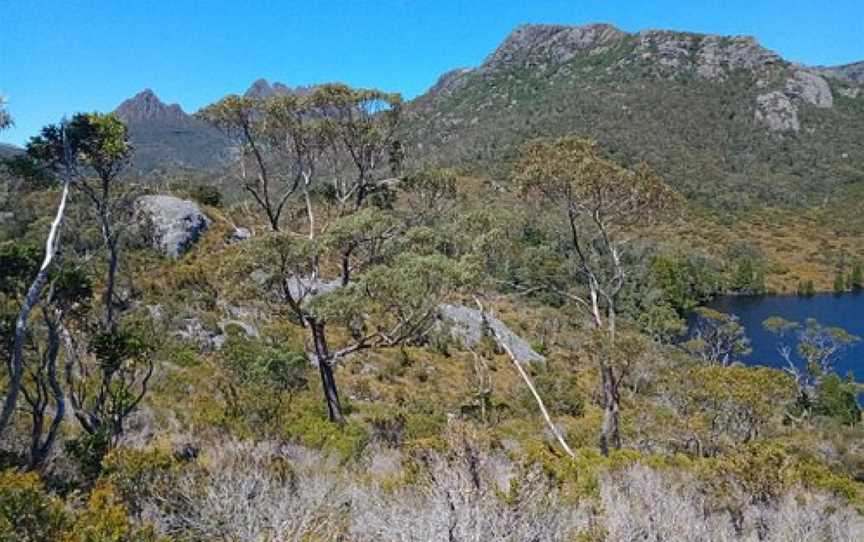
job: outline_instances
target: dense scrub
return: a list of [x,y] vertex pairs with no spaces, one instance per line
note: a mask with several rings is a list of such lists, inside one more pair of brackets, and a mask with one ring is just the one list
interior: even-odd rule
[[[112,306],[117,326],[102,327],[107,271],[103,238],[85,194],[72,193],[63,247],[49,296],[35,312],[23,351],[28,371],[23,385],[31,397],[50,397],[48,367],[56,317],[73,338],[55,356],[85,407],[96,404],[120,424],[93,430],[68,416],[44,461],[30,462],[35,406],[42,404],[43,423],[56,418],[55,403],[24,400],[0,440],[0,540],[136,541],[609,540],[861,540],[863,431],[853,384],[827,373],[804,385],[782,371],[739,365],[740,347],[713,356],[709,341],[737,333],[729,319],[714,315],[700,341],[681,342],[686,315],[720,291],[753,292],[814,277],[823,289],[841,258],[850,275],[861,255],[854,208],[837,207],[848,236],[830,240],[810,261],[781,260],[777,231],[793,228],[816,247],[841,229],[829,209],[720,216],[684,200],[672,220],[646,225],[626,221],[613,232],[629,239],[618,263],[627,271],[617,298],[615,334],[601,334],[579,301],[592,291],[574,264],[572,231],[585,225],[562,218],[559,206],[517,189],[516,180],[494,180],[447,169],[406,173],[389,163],[385,180],[348,212],[338,190],[323,182],[291,197],[278,216],[268,216],[248,200],[237,203],[196,179],[162,184],[157,189],[197,199],[215,223],[188,253],[170,260],[133,234],[122,238]],[[16,211],[0,225],[2,338],[8,344],[22,295],[34,274],[56,189],[49,184],[14,177],[0,212]],[[604,377],[598,351],[614,360],[620,443],[597,449],[609,402],[601,391]],[[524,378],[485,319],[492,315],[525,341],[541,360],[522,364]],[[445,301],[478,311],[478,341],[464,341],[434,309]],[[592,156],[603,171],[622,181],[644,174],[654,188],[661,179]],[[332,361],[331,393],[338,382],[339,420],[320,369],[322,360]],[[157,188],[124,180],[119,195],[129,200]],[[597,251],[587,267],[601,277],[616,276]],[[123,209],[114,215],[124,232],[134,232],[134,217]],[[537,395],[551,416],[548,425],[539,412]],[[816,398],[813,408],[801,409],[803,395]],[[323,320],[327,329],[310,332],[310,326]]]

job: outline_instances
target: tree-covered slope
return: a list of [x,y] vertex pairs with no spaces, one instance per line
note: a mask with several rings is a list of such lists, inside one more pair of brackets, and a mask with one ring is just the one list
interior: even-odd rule
[[682,193],[714,205],[734,207],[756,202],[797,203],[827,196],[843,185],[864,181],[864,95],[853,81],[822,77],[818,71],[789,63],[748,37],[728,37],[653,30],[631,35],[608,25],[572,26],[531,25],[517,28],[479,68],[458,70],[445,74],[431,90],[410,104],[404,134],[412,155],[427,161],[454,162],[473,169],[503,172],[520,144],[532,137],[573,133],[595,137],[616,160],[631,163],[645,160]]

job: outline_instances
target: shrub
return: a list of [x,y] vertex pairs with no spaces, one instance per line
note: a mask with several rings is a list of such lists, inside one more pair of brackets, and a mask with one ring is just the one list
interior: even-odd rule
[[221,191],[216,186],[210,185],[197,185],[190,190],[191,197],[202,204],[214,207],[220,207],[223,201],[223,197]]
[[48,494],[36,473],[21,473],[11,469],[0,472],[0,542],[55,542],[59,540],[68,522],[62,501]]
[[858,390],[853,380],[843,380],[834,372],[821,378],[816,389],[816,396],[813,408],[813,414],[826,416],[837,420],[844,424],[853,425],[860,421],[861,409],[857,399]]
[[158,538],[151,528],[139,528],[132,524],[125,508],[121,503],[110,486],[99,486],[93,490],[88,500],[86,508],[80,512],[67,534],[62,538],[62,542],[158,542]]

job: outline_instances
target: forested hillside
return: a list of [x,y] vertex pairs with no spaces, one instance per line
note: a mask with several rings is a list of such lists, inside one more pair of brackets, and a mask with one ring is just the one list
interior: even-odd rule
[[478,68],[452,71],[408,107],[406,140],[425,161],[464,165],[477,171],[504,171],[522,143],[533,137],[579,133],[597,139],[611,158],[630,164],[645,161],[685,195],[716,207],[739,208],[758,203],[800,204],[830,197],[847,185],[864,181],[864,92],[853,77],[823,78],[818,71],[789,63],[748,37],[728,37],[653,30],[631,35],[607,25],[577,27],[530,25],[516,29]]

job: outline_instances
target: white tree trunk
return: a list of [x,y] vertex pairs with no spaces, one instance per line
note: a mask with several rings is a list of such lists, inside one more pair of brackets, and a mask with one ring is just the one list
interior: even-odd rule
[[36,277],[30,286],[20,309],[16,321],[9,372],[9,385],[0,415],[0,435],[4,432],[16,407],[23,371],[23,347],[26,336],[29,317],[39,300],[40,295],[47,281],[49,272],[59,246],[59,236],[64,216],[70,188],[70,177],[68,167],[64,176],[60,201],[45,244],[45,256]]

